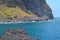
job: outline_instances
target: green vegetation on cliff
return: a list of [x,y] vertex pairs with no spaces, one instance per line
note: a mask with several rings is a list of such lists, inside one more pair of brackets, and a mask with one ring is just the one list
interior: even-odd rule
[[[26,12],[20,8],[18,6],[14,8],[15,7],[11,7],[3,6],[5,7],[2,6],[0,10],[0,18],[8,19],[11,18],[12,19],[17,18],[21,18],[22,19],[26,17],[31,17],[36,16],[31,12]],[[2,7],[3,7],[3,8],[2,9]]]
[[5,20],[3,21],[7,20],[11,20],[9,21],[13,20],[17,20],[21,21],[20,20],[24,21],[28,21],[31,20],[29,21],[35,20],[39,20],[37,21],[42,20],[54,19],[53,18],[53,16],[51,8],[47,5],[46,0],[0,0],[0,20]]

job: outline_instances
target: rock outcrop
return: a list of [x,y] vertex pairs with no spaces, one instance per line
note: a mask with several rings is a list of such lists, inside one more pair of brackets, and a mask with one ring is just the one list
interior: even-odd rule
[[[1,5],[5,5],[5,7],[13,8],[11,10],[13,9],[14,12],[14,8],[19,7],[23,12],[25,12],[25,13],[23,13],[23,15],[21,15],[21,12],[20,13],[18,12],[15,13],[19,15],[15,15],[13,18],[11,16],[8,18],[15,19],[15,18],[20,20],[21,19],[21,20],[48,20],[48,19],[53,19],[53,14],[52,14],[52,11],[51,8],[47,5],[46,0],[0,0],[0,11],[1,11],[1,9],[3,9],[4,10],[4,7],[2,6],[2,8],[1,8]],[[29,15],[32,14],[33,16],[24,16],[25,15],[25,13]],[[3,10],[4,14],[7,14]],[[14,14],[12,11],[10,13],[13,13]],[[7,10],[10,10],[7,8]],[[19,17],[17,16],[20,15]],[[8,11],[7,12],[9,14]],[[20,11],[20,10],[19,11]],[[0,12],[1,13],[1,12]],[[19,14],[18,14],[19,13]],[[8,15],[9,16],[9,15]],[[23,16],[23,17],[22,17]],[[19,18],[20,17],[20,18]]]
[[37,40],[39,39],[30,38],[32,37],[28,36],[28,34],[22,29],[18,29],[14,30],[6,30],[2,36],[1,35],[0,40]]

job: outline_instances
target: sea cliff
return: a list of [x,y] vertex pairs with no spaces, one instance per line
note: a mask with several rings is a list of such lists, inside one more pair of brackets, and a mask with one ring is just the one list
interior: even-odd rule
[[40,21],[44,20],[53,19],[54,18],[52,12],[51,8],[47,5],[46,0],[0,0],[0,21],[10,22],[11,21]]

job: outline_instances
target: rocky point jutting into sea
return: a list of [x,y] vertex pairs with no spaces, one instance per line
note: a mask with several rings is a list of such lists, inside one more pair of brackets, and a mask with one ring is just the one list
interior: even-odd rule
[[6,22],[15,21],[39,21],[44,20],[53,19],[53,16],[51,8],[47,5],[46,0],[0,0],[0,21]]
[[11,30],[7,29],[9,30],[6,30],[2,36],[0,36],[0,40],[39,40],[35,38],[36,39],[29,37],[31,36],[27,36],[29,35],[22,29]]

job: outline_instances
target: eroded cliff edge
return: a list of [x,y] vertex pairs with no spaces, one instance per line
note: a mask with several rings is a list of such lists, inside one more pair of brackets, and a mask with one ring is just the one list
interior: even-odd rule
[[12,20],[25,21],[29,21],[36,20],[34,21],[39,20],[44,20],[53,19],[53,16],[51,8],[47,5],[46,0],[0,0],[0,20],[6,21],[5,20],[9,21],[10,20],[11,21]]

